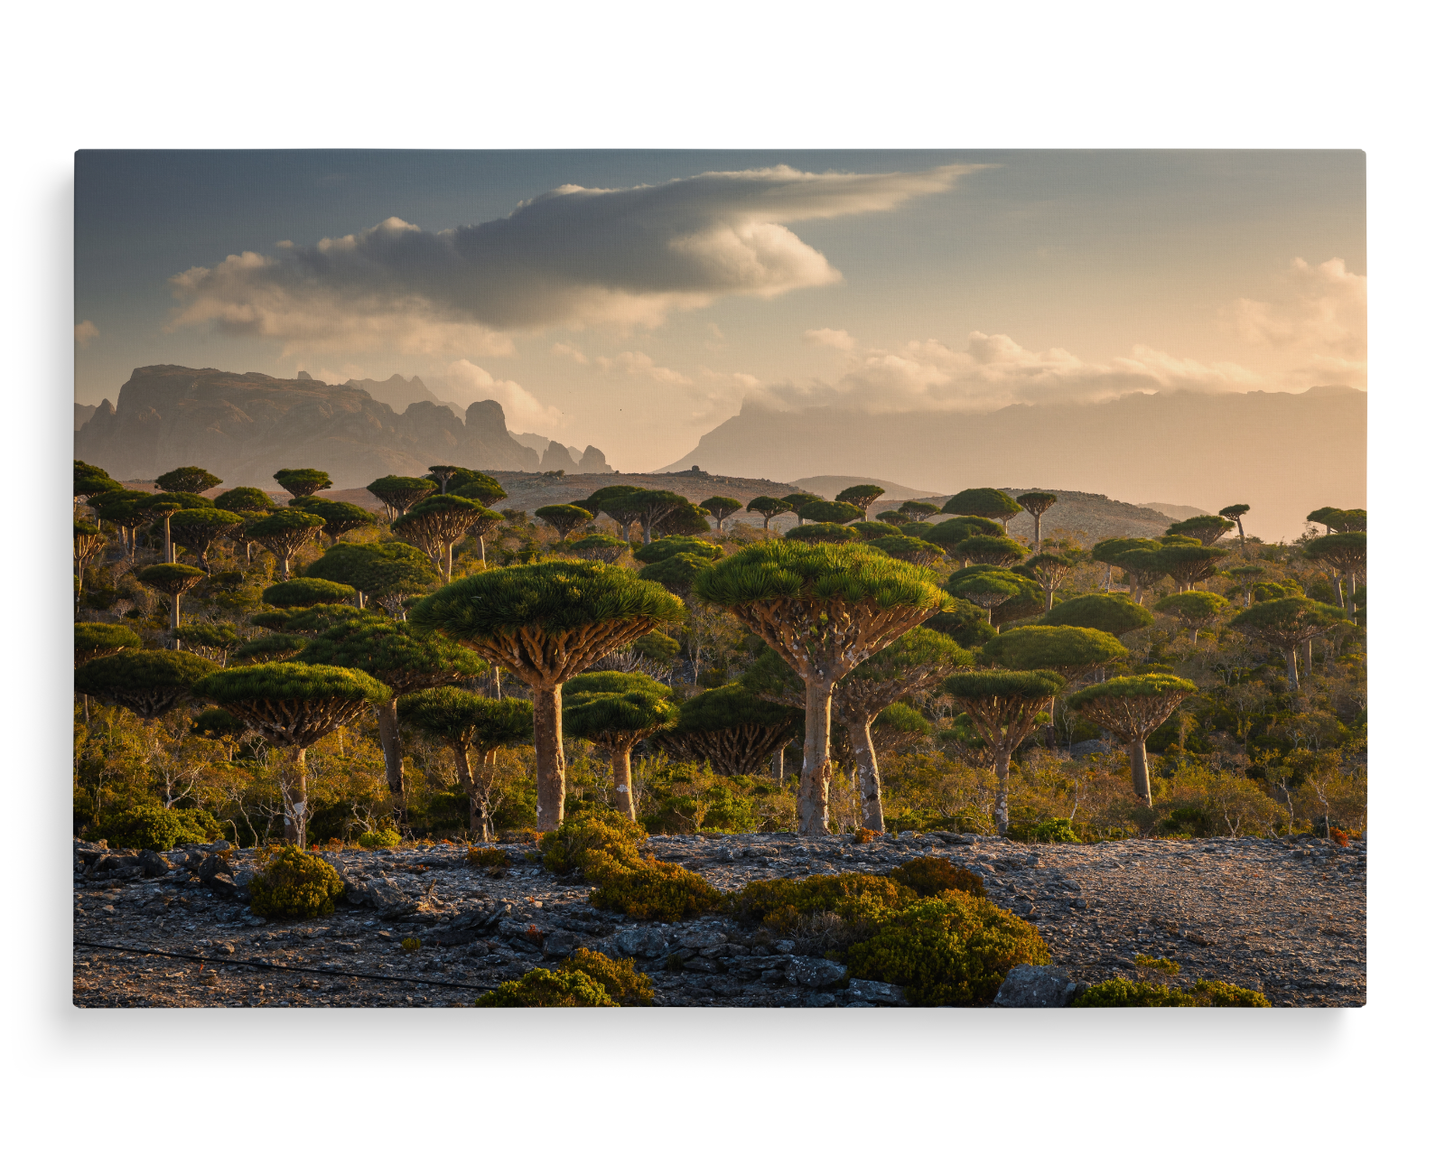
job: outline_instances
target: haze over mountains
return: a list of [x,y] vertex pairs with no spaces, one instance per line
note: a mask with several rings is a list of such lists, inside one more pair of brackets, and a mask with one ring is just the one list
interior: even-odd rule
[[1253,506],[1245,528],[1267,540],[1298,537],[1308,512],[1321,506],[1365,507],[1366,393],[1346,387],[1317,387],[1301,393],[1138,393],[1094,404],[1013,405],[987,414],[937,412],[869,414],[837,406],[779,411],[745,403],[741,412],[703,437],[694,451],[664,468],[670,472],[696,466],[712,472],[761,477],[843,474],[871,475],[934,493],[953,493],[968,487],[1066,489],[1105,494],[1125,502],[1188,505],[1213,511],[1241,501]]

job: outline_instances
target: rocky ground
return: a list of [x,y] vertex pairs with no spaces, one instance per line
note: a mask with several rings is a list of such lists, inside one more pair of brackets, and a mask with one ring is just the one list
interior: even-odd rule
[[[889,985],[854,981],[844,988],[842,967],[712,915],[674,925],[631,922],[588,906],[588,886],[548,875],[522,845],[507,846],[507,868],[469,867],[464,849],[445,844],[418,850],[341,851],[327,856],[348,880],[348,899],[327,919],[270,921],[252,915],[235,893],[246,882],[250,852],[199,848],[136,856],[76,842],[74,1000],[78,1007],[373,1007],[469,1005],[479,992],[586,946],[613,956],[632,955],[653,980],[659,1006],[898,1006],[904,996]],[[1339,848],[1323,840],[1132,840],[1087,846],[1018,844],[991,837],[907,834],[855,846],[850,838],[774,834],[651,838],[648,852],[699,872],[724,891],[756,879],[846,871],[883,871],[919,854],[942,855],[982,876],[992,899],[1030,920],[1048,943],[1055,963],[1079,984],[1135,973],[1135,953],[1178,961],[1181,982],[1213,978],[1262,990],[1276,1006],[1361,1006],[1365,1000],[1365,846]]]

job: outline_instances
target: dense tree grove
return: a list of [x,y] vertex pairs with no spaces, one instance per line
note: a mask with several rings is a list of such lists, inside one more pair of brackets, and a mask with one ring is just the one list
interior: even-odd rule
[[662,488],[616,485],[552,507],[511,509],[497,480],[459,465],[435,465],[425,477],[383,476],[368,486],[385,515],[321,494],[331,479],[306,467],[275,471],[282,494],[226,484],[199,464],[174,469],[143,491],[75,462],[75,826],[84,835],[138,805],[201,813],[237,843],[383,843],[401,838],[494,839],[509,831],[558,828],[568,814],[606,807],[654,831],[920,829],[1001,832],[1014,839],[1162,837],[1364,829],[1366,822],[1366,511],[1320,506],[1295,542],[1267,543],[1246,534],[1247,503],[1179,521],[1156,538],[1077,539],[1061,532],[1056,494],[972,488],[937,503],[884,501],[882,487],[860,483],[833,496],[687,498]]

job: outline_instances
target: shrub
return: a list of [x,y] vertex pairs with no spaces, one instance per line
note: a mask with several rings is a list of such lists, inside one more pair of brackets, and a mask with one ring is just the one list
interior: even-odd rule
[[504,982],[492,991],[485,993],[475,1001],[474,1007],[542,1008],[547,1007],[612,1007],[619,1006],[610,998],[604,985],[581,970],[555,972],[537,967],[516,980]]
[[410,953],[420,950],[422,945],[420,939],[415,937],[406,937],[402,940],[400,945],[403,951]]
[[105,818],[94,833],[93,838],[105,838],[111,846],[158,851],[169,851],[179,844],[197,844],[214,842],[222,836],[222,827],[208,811],[197,809],[169,809],[157,804],[142,804]]
[[358,837],[357,842],[359,846],[370,849],[394,847],[402,841],[399,833],[394,829],[385,829],[383,830],[365,832]]
[[599,855],[624,863],[641,862],[638,847],[646,838],[645,830],[619,812],[598,810],[585,815],[565,820],[555,831],[547,833],[541,840],[544,869],[557,874],[585,873],[591,856]]
[[508,864],[508,858],[505,852],[499,848],[493,847],[484,848],[470,847],[467,853],[467,861],[470,866],[492,869],[505,869]]
[[911,888],[885,876],[861,873],[842,873],[835,875],[819,875],[798,879],[759,880],[748,884],[729,898],[729,914],[745,926],[764,924],[782,935],[794,930],[805,917],[822,912],[835,912],[851,923],[873,922],[877,913],[904,907],[919,897]]
[[1066,818],[1048,818],[1033,824],[1010,824],[1009,839],[1018,842],[1066,843],[1078,843],[1083,842],[1073,829],[1071,820]]
[[294,846],[285,846],[264,860],[249,886],[252,897],[251,910],[253,914],[270,917],[313,918],[333,914],[334,900],[344,893],[344,885],[334,868],[318,856],[310,855]]
[[1262,993],[1216,981],[1199,980],[1192,989],[1172,988],[1166,985],[1115,978],[1089,987],[1074,1000],[1071,1006],[1087,1008],[1135,1007],[1272,1007]]
[[889,874],[891,878],[916,892],[920,897],[929,898],[948,890],[956,890],[979,897],[987,897],[982,880],[974,873],[964,868],[957,867],[945,857],[924,856],[910,860],[893,869]]
[[1155,971],[1172,976],[1179,974],[1180,966],[1177,962],[1164,958],[1156,958],[1141,954],[1135,954],[1135,964],[1137,968]]
[[1022,919],[984,899],[956,891],[947,891],[934,898],[924,899],[894,914],[875,935],[850,948],[847,959],[851,976],[902,985],[910,1002],[924,1006],[981,1005],[992,1001],[1010,968],[1024,964],[1045,965],[1051,962],[1049,951],[1036,930]]
[[865,845],[879,837],[879,832],[866,828],[859,828],[854,832],[853,843],[856,845]]
[[[587,871],[588,880],[599,884],[590,895],[589,902],[600,909],[617,912],[634,919],[674,922],[714,910],[722,904],[724,896],[700,875],[676,865],[648,858],[635,867],[617,864]],[[592,852],[599,860],[602,853]]]
[[615,1006],[650,1006],[653,996],[652,982],[647,975],[636,971],[635,961],[631,958],[615,961],[599,953],[582,948],[560,966],[560,971],[584,974],[602,986]]

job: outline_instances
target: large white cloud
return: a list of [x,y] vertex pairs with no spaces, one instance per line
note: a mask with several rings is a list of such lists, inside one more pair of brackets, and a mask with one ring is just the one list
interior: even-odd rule
[[609,191],[566,185],[523,203],[506,218],[433,233],[393,217],[367,230],[301,247],[285,241],[268,257],[250,251],[178,274],[170,280],[179,302],[171,327],[210,324],[228,332],[284,339],[290,347],[384,348],[434,354],[447,351],[502,352],[509,348],[504,333],[558,324],[657,325],[670,311],[700,307],[724,295],[772,296],[841,279],[826,257],[789,231],[787,223],[890,210],[910,198],[941,192],[977,166],[954,165],[921,172],[884,174],[808,173],[788,168],[709,173],[656,185]]
[[546,404],[517,382],[495,378],[486,370],[465,359],[459,359],[446,366],[438,383],[438,392],[465,407],[476,401],[490,399],[501,403],[510,429],[551,432],[560,430],[563,424],[563,414],[557,407]]
[[1332,259],[1313,266],[1297,257],[1281,279],[1281,300],[1269,303],[1241,297],[1221,312],[1226,325],[1246,341],[1297,358],[1297,363],[1290,371],[1292,379],[1305,384],[1336,384],[1364,388],[1366,377],[1367,331],[1367,277],[1349,272],[1342,260]]

